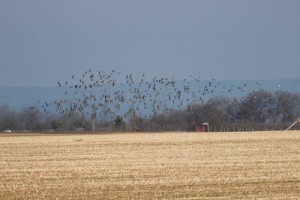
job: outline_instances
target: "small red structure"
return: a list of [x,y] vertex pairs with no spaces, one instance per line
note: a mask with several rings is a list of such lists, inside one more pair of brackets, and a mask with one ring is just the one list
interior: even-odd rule
[[196,125],[196,123],[192,123],[195,125],[195,131],[198,132],[209,132],[209,123],[206,122],[201,125]]

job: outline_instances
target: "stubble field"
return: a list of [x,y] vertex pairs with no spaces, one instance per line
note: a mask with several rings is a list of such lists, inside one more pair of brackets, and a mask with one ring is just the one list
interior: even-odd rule
[[259,199],[300,199],[300,131],[292,131],[290,132],[208,133],[157,133],[83,134],[0,134],[0,199]]

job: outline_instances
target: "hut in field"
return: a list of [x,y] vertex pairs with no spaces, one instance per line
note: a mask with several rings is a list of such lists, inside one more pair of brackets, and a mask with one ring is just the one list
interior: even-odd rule
[[208,122],[204,122],[202,125],[198,125],[194,123],[195,127],[195,131],[198,132],[209,132],[209,123]]

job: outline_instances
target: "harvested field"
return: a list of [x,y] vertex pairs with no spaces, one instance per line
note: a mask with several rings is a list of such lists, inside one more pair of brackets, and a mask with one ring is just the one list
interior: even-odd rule
[[71,135],[63,134],[0,134],[0,199],[255,199],[259,198],[268,199],[300,199],[300,131],[292,131],[290,132],[208,133],[167,133],[75,134]]

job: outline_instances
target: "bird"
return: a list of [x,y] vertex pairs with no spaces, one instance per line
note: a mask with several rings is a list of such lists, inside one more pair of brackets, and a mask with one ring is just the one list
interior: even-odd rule
[[[178,81],[174,75],[168,76],[167,75],[155,76],[149,81],[145,80],[146,74],[142,73],[141,78],[137,78],[131,73],[125,74],[125,83],[118,82],[120,72],[114,68],[109,73],[100,69],[96,71],[88,69],[83,72],[82,76],[78,76],[78,80],[74,75],[71,76],[72,82],[68,81],[58,81],[57,83],[60,88],[64,82],[70,88],[65,91],[65,96],[54,104],[59,112],[64,115],[72,116],[76,115],[83,116],[86,120],[86,115],[93,119],[102,116],[107,116],[109,119],[118,116],[125,118],[124,108],[129,107],[135,110],[135,114],[139,116],[144,116],[144,113],[152,111],[152,115],[177,110],[184,108],[192,109],[191,104],[199,103],[203,103],[205,96],[217,95],[218,87],[222,93],[231,93],[235,91],[243,92],[247,84],[238,85],[222,86],[214,78],[206,82],[201,81],[202,76],[200,73]],[[43,108],[47,109],[51,103],[43,104]]]

